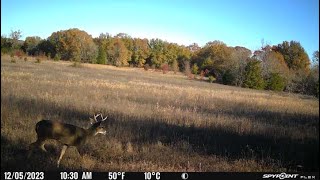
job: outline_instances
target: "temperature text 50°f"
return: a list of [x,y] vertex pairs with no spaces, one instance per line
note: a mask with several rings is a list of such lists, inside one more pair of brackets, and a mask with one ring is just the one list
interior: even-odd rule
[[119,178],[120,179],[121,177],[121,180],[124,180],[125,174],[125,172],[109,172],[108,175],[108,179],[111,180],[117,180]]

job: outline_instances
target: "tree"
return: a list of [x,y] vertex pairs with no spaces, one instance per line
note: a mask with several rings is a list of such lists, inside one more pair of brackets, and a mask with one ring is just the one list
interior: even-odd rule
[[106,64],[106,53],[105,49],[101,46],[99,46],[98,54],[97,59],[97,64]]
[[111,36],[109,33],[102,33],[98,36],[100,37],[94,38],[93,39],[94,43],[98,46],[105,46],[112,37]]
[[180,48],[178,44],[174,43],[166,43],[165,46],[164,52],[165,58],[165,62],[172,65],[173,61],[177,60],[179,51],[179,47]]
[[313,54],[313,58],[312,59],[315,66],[319,67],[319,51],[315,51]]
[[54,45],[48,40],[42,40],[38,43],[37,48],[37,52],[38,50],[37,54],[45,53],[48,57],[50,55],[51,57],[55,57],[56,51]]
[[222,79],[223,84],[239,86],[242,86],[244,80],[244,76],[245,68],[246,67],[248,58],[252,55],[251,50],[248,49],[244,47],[238,46],[235,47],[230,49],[233,51],[231,53],[230,62],[226,68],[228,69],[224,72]]
[[260,61],[254,59],[249,61],[245,68],[245,77],[243,85],[243,87],[257,89],[262,89],[265,87],[265,83],[261,73],[262,73],[261,68],[261,66]]
[[278,52],[274,51],[271,51],[267,52],[265,57],[266,58],[262,59],[263,69],[263,73],[266,77],[267,76],[269,75],[267,74],[276,73],[280,75],[287,76],[289,72],[289,69],[286,63],[282,54]]
[[285,80],[279,73],[271,73],[267,82],[267,89],[277,91],[283,91],[286,85]]
[[19,44],[19,40],[22,36],[22,31],[19,30],[15,31],[11,30],[10,36],[12,43],[12,45],[13,49],[17,49]]
[[150,58],[150,63],[148,64],[155,65],[156,68],[160,68],[163,63],[164,65],[165,61],[165,44],[167,43],[159,39],[151,39],[148,44],[149,44],[150,50],[151,51]]
[[196,43],[194,43],[192,44],[188,46],[187,45],[187,49],[191,52],[195,52],[201,49],[201,47],[198,47],[200,46]]
[[277,44],[279,45],[274,49],[279,52],[283,55],[284,59],[287,64],[289,68],[295,71],[299,70],[303,70],[304,72],[308,73],[310,69],[310,61],[308,56],[304,49],[299,42],[294,41],[290,41],[290,42],[285,41],[281,44]]
[[190,66],[190,62],[186,60],[185,62],[184,60],[184,71],[185,75],[189,76],[191,73]]
[[1,35],[1,53],[8,53],[12,50],[13,44],[12,46],[12,41],[4,35]]
[[104,49],[106,57],[105,63],[106,62],[108,64],[112,64],[112,54],[109,54],[109,52],[111,52],[113,48],[113,46],[114,38],[108,33],[101,33],[98,38],[94,38],[95,45],[96,43],[98,47],[98,55],[99,53],[99,48],[100,48]]
[[203,70],[207,69],[211,72],[209,74],[214,76],[219,81],[221,81],[223,73],[227,70],[231,63],[231,59],[232,49],[227,46],[223,42],[219,41],[214,41],[212,42],[208,42],[205,47],[204,47],[198,51],[192,59],[193,63],[195,63],[199,64],[201,70]]
[[97,53],[97,47],[94,43],[92,37],[84,31],[82,31],[76,28],[73,29],[65,30],[64,30],[52,33],[52,35],[48,38],[55,48],[56,52],[54,53],[58,53],[60,54],[62,59],[69,60],[74,60],[84,62],[91,62],[96,59]]
[[122,66],[128,66],[131,59],[131,53],[126,47],[122,39],[118,38],[114,38],[111,43],[109,47],[108,48],[108,55],[112,64],[119,67]]
[[133,64],[138,67],[142,67],[146,62],[146,60],[149,56],[150,54],[150,50],[148,44],[148,40],[146,39],[141,39],[135,38],[133,41],[133,46],[132,63]]
[[231,69],[229,69],[225,71],[222,77],[222,83],[226,85],[233,85],[233,84],[235,81],[235,76]]
[[[171,64],[176,60],[181,63],[182,59],[186,60],[183,56],[183,47],[180,46],[175,43],[169,43],[165,41],[163,41],[159,39],[151,39],[148,44],[149,44],[150,50],[149,64],[156,65],[154,66],[158,68],[163,64]],[[184,54],[184,55],[188,56],[185,54]]]
[[98,39],[103,40],[103,39],[107,39],[111,38],[111,35],[108,33],[104,33],[106,34],[102,33],[100,34]]
[[23,47],[22,47],[25,53],[27,53],[29,55],[34,55],[39,54],[38,44],[41,42],[41,38],[37,36],[33,36],[31,37],[26,37],[26,38],[23,44]]
[[308,94],[313,95],[317,97],[319,97],[319,51],[315,51],[313,54],[312,61],[313,59],[313,65],[312,65],[310,73],[307,79],[308,83]]
[[313,61],[313,65],[311,71],[311,73],[310,74],[315,77],[313,78],[317,81],[319,81],[319,51],[315,51],[313,54],[313,59],[312,57]]
[[284,89],[287,83],[290,79],[290,74],[289,69],[286,63],[282,54],[273,50],[267,46],[261,50],[263,56],[260,56],[261,63],[262,67],[262,74],[263,78],[267,81],[267,86],[266,88],[270,90],[281,91]]
[[180,46],[178,49],[177,56],[178,54],[177,58],[179,69],[180,71],[184,71],[185,69],[185,61],[190,61],[193,51],[188,48],[189,47]]

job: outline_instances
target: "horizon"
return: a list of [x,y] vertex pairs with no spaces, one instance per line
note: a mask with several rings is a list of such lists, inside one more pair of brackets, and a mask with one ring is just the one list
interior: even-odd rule
[[22,40],[29,36],[38,36],[44,39],[48,38],[53,32],[75,28],[85,31],[93,37],[97,37],[102,33],[108,33],[113,36],[119,33],[125,33],[134,38],[145,38],[149,39],[156,38],[169,42],[187,46],[193,43],[197,43],[202,48],[207,42],[218,40],[223,42],[230,46],[244,46],[252,51],[260,49],[262,38],[265,44],[274,45],[280,44],[284,41],[297,41],[303,46],[311,61],[313,52],[319,50],[319,1],[315,0],[305,1],[300,0],[260,1],[249,0],[237,1],[233,0],[225,1],[188,1],[184,2],[179,0],[173,2],[167,1],[152,2],[139,0],[135,1],[82,1],[76,4],[74,0],[66,1],[43,2],[39,1],[2,0],[1,3],[1,35],[9,35],[12,30],[22,30]]

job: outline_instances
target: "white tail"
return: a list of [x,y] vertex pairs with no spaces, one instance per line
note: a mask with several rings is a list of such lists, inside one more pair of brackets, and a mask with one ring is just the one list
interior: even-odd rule
[[[102,114],[98,114],[93,116],[94,119],[90,118],[91,123],[91,127],[87,129],[82,128],[74,125],[62,123],[60,122],[48,120],[42,120],[37,123],[35,128],[37,135],[37,139],[35,143],[30,144],[28,155],[28,159],[32,153],[35,148],[39,148],[46,152],[47,152],[44,146],[45,145],[45,141],[49,139],[53,139],[58,141],[63,144],[63,147],[57,162],[57,167],[59,167],[62,158],[66,151],[69,146],[75,146],[79,153],[79,147],[86,143],[87,139],[98,134],[106,134],[105,128],[101,126],[101,122],[106,121],[107,117],[103,118]],[[98,121],[96,117],[101,116],[101,120]]]

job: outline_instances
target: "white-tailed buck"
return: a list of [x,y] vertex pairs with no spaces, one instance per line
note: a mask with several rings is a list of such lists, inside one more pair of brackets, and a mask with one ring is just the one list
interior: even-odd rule
[[[79,153],[79,147],[86,143],[88,138],[96,135],[100,133],[106,135],[106,130],[101,126],[101,122],[107,119],[107,117],[103,118],[102,114],[98,114],[91,118],[90,117],[91,127],[86,129],[76,126],[55,121],[47,120],[42,120],[37,123],[35,129],[37,134],[37,138],[36,142],[32,143],[29,148],[28,157],[29,158],[35,148],[39,148],[46,152],[47,152],[44,146],[45,145],[45,141],[49,139],[53,139],[58,141],[63,144],[63,146],[59,158],[57,162],[57,167],[59,167],[62,158],[66,151],[69,146],[75,146]],[[97,120],[97,116],[101,116],[101,120]]]

